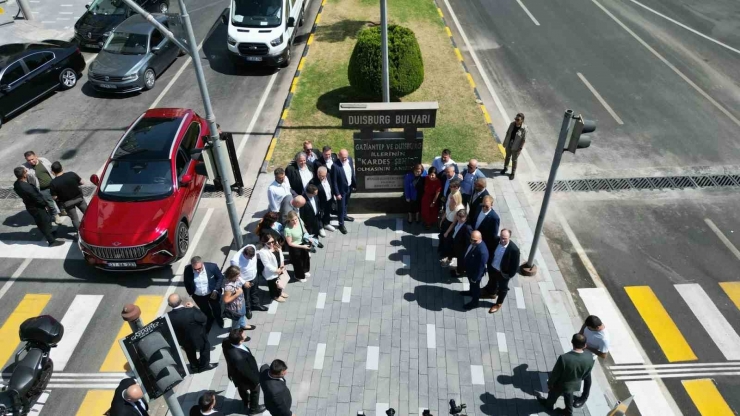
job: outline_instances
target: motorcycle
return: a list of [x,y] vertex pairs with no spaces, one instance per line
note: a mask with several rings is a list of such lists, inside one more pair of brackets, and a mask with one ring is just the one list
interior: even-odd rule
[[56,347],[63,337],[64,329],[62,324],[48,314],[28,319],[21,324],[19,331],[19,339],[27,344],[15,355],[14,367],[7,386],[0,393],[0,416],[24,416],[28,414],[32,407],[44,391],[53,373],[53,363],[49,355],[51,348]]

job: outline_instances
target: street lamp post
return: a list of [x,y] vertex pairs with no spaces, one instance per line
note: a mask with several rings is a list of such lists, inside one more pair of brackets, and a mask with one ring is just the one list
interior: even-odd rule
[[382,89],[382,96],[383,102],[390,102],[389,81],[389,68],[388,45],[388,36],[387,7],[387,0],[380,0],[381,31],[382,66],[382,77],[381,81]]

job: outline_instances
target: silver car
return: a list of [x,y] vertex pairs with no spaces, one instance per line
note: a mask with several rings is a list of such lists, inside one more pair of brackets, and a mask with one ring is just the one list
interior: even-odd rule
[[[141,16],[137,14],[130,17],[120,24],[105,42],[99,54],[89,66],[88,77],[91,86],[98,91],[112,93],[125,93],[152,89],[156,83],[156,78],[166,70],[178,56],[180,51],[177,46]],[[166,16],[155,14],[157,21],[168,27]]]

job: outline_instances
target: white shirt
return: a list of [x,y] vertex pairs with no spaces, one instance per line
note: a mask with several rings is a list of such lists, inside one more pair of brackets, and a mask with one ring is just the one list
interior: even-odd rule
[[302,169],[298,169],[304,189],[313,178],[313,174],[308,168],[308,166],[306,166]]
[[466,224],[460,222],[455,225],[455,226],[453,234],[453,238],[457,237],[456,236],[456,235],[462,226]]
[[[599,331],[594,331],[585,326],[584,331],[584,335],[586,338],[586,342],[587,346],[596,350],[602,353],[608,353],[610,345],[610,339],[609,334],[605,328]],[[594,361],[597,359],[597,355],[593,354]]]
[[348,186],[352,186],[352,167],[350,166],[349,159],[347,159],[342,165],[345,175],[347,180]]
[[291,194],[291,189],[287,179],[284,179],[282,185],[275,180],[268,188],[268,207],[269,211],[275,212],[279,212],[280,208],[280,203],[284,197]]
[[194,277],[194,281],[195,289],[194,294],[198,296],[205,296],[209,295],[208,288],[208,277],[206,271],[205,265],[203,265],[199,273],[193,269]]
[[316,201],[316,197],[309,197],[308,200],[315,214],[318,214],[318,211]]
[[333,166],[333,159],[331,158],[327,159],[329,160],[324,159],[325,165],[328,171],[330,171],[332,166]]
[[331,190],[331,188],[328,178],[328,177],[321,181],[321,185],[324,190],[326,196],[326,200],[328,201],[332,200],[333,196]]
[[448,166],[457,164],[450,158],[446,163],[442,161],[441,156],[438,156],[433,160],[432,165],[437,170],[438,174],[441,174]]
[[506,249],[508,246],[508,242],[507,245],[503,246],[505,245],[498,244],[494,252],[493,260],[491,264],[495,269],[501,271],[501,262]]
[[486,212],[482,208],[476,220],[476,223],[474,229],[477,231],[485,217],[490,213],[490,210]]
[[459,210],[464,209],[464,205],[460,204],[458,205],[452,210],[449,209],[449,202],[445,204],[445,206],[446,212],[445,217],[448,221],[453,222],[456,214]]
[[[241,275],[240,277],[243,281],[248,282],[254,280],[257,274],[257,258],[256,254],[257,250],[253,245],[247,245],[241,249],[234,255],[230,261],[230,265],[239,266]],[[246,258],[243,254],[247,247],[251,246],[255,251],[255,256],[250,259]]]

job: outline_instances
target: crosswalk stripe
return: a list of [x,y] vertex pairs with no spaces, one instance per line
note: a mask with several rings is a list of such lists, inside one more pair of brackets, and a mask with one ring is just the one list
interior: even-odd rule
[[18,305],[5,322],[0,330],[0,365],[4,365],[14,354],[20,342],[19,333],[19,327],[25,320],[40,315],[43,310],[51,298],[51,294],[26,294]]
[[[118,340],[130,334],[131,330],[128,323],[124,322],[112,344],[108,353],[99,371],[104,372],[116,372],[125,371],[127,363],[126,359],[120,347]],[[145,325],[152,321],[156,316],[159,307],[162,300],[162,296],[150,295],[143,295],[136,298],[135,304],[141,309],[141,320]]]
[[740,282],[720,282],[719,284],[720,286],[735,305],[740,310]]
[[80,416],[103,415],[110,407],[114,392],[113,390],[89,390],[86,394],[75,416]]
[[676,325],[665,309],[660,301],[649,286],[629,286],[624,288],[637,310],[666,356],[669,362],[697,360],[696,356]]
[[714,342],[727,360],[736,360],[740,359],[740,337],[700,285],[692,283],[690,284],[678,284],[674,285],[676,289]]
[[618,312],[607,291],[603,288],[578,288],[579,295],[583,301],[589,314],[599,316],[602,321],[607,323],[607,327],[610,334],[610,344],[609,353],[615,364],[627,364],[642,363],[645,362],[633,339],[630,335],[626,325]]
[[733,416],[734,412],[730,408],[711,379],[697,379],[695,380],[682,380],[683,385],[690,397],[702,416]]
[[67,311],[61,321],[65,329],[63,338],[56,348],[51,350],[50,355],[54,363],[55,370],[63,371],[70,359],[76,347],[83,335],[96,310],[104,297],[101,295],[77,295]]
[[655,380],[646,380],[644,381],[628,381],[624,383],[633,397],[641,414],[646,415],[655,415],[666,416],[675,415],[673,410],[666,400],[658,384]]

